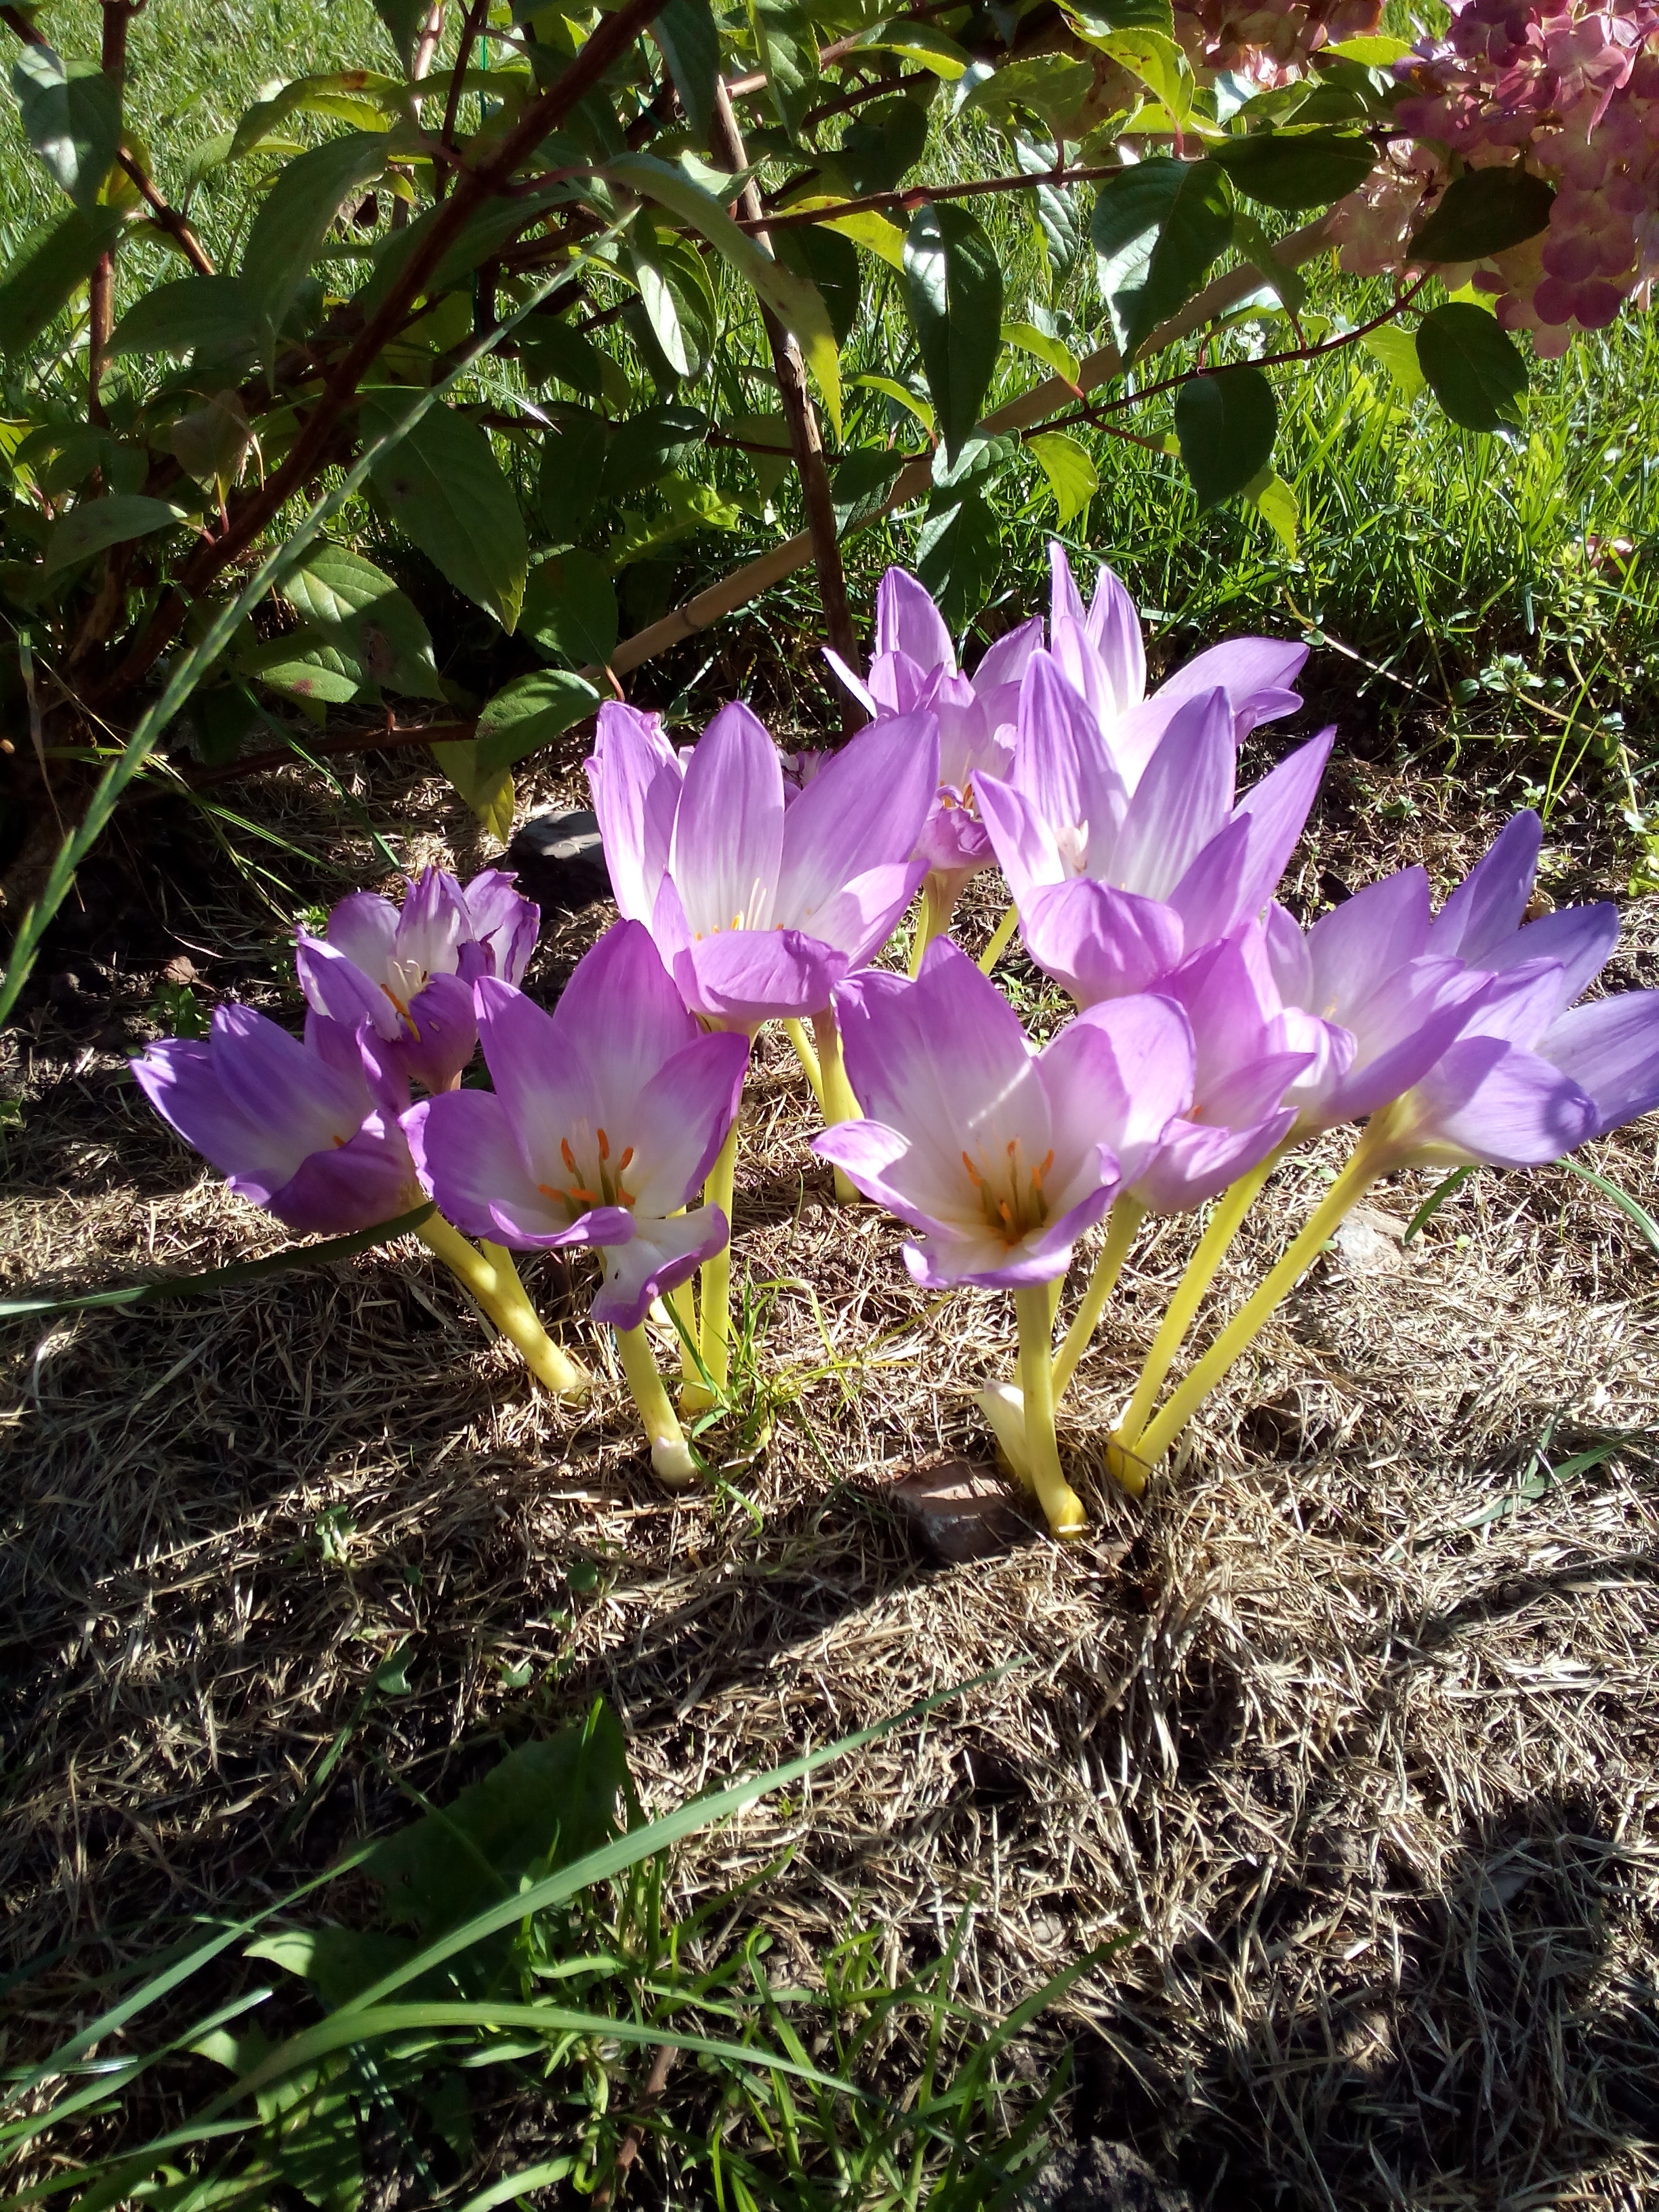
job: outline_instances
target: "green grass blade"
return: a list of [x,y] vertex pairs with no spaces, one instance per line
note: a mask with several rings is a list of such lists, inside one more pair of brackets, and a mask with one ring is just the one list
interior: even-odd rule
[[152,1278],[100,1291],[64,1293],[38,1292],[0,1300],[0,1319],[140,1304],[162,1299],[205,1297],[284,1272],[321,1267],[373,1249],[416,1228],[435,1210],[429,1201],[382,1224],[339,1237],[289,1248],[268,1257],[195,1273]]
[[1454,1170],[1439,1182],[1425,1201],[1414,1212],[1404,1232],[1401,1243],[1409,1244],[1448,1199],[1478,1170],[1475,1164],[1468,1164]]
[[1584,1182],[1596,1188],[1628,1217],[1656,1254],[1659,1254],[1659,1222],[1636,1198],[1605,1176],[1568,1156],[1560,1164]]

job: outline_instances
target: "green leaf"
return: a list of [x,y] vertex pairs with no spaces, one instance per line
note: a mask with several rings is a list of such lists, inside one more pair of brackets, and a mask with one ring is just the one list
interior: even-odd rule
[[1516,167],[1472,169],[1449,185],[1425,221],[1413,235],[1407,249],[1410,258],[1443,264],[1480,260],[1513,246],[1546,230],[1556,194],[1544,179]]
[[1021,170],[1034,178],[1034,226],[1040,252],[1048,268],[1049,298],[1054,299],[1070,276],[1080,259],[1085,232],[1075,191],[1047,183],[1042,173],[1053,165],[1050,160],[1026,140],[1015,139],[1015,155]]
[[118,151],[121,126],[121,90],[119,80],[88,61],[66,64],[52,47],[27,45],[12,64],[11,84],[18,100],[25,136],[54,180],[82,212],[90,212]]
[[1199,377],[1180,387],[1176,398],[1175,423],[1181,456],[1203,509],[1246,488],[1268,462],[1277,427],[1277,404],[1269,380],[1260,369],[1237,366]]
[[916,544],[916,574],[937,602],[948,627],[959,629],[985,605],[994,592],[1000,566],[1001,536],[999,517],[980,490],[971,488],[935,489]]
[[291,1247],[268,1257],[195,1273],[151,1278],[95,1291],[64,1292],[33,1291],[0,1300],[0,1318],[134,1305],[170,1299],[210,1296],[295,1269],[307,1269],[348,1259],[415,1229],[432,1213],[433,1205],[427,1202],[385,1223],[337,1238]]
[[1395,323],[1388,323],[1364,334],[1359,342],[1364,349],[1385,368],[1407,404],[1413,401],[1425,387],[1425,380],[1419,361],[1415,336]]
[[1192,115],[1195,84],[1191,69],[1176,42],[1160,23],[1155,27],[1135,27],[1099,33],[1085,30],[1082,36],[1144,84],[1178,128]]
[[1330,131],[1270,133],[1235,139],[1210,148],[1208,158],[1224,170],[1236,188],[1252,200],[1281,212],[1296,213],[1330,205],[1362,185],[1376,166],[1376,152],[1370,139]]
[[747,414],[728,417],[726,427],[730,433],[752,446],[765,446],[767,452],[747,451],[744,457],[755,475],[758,494],[763,502],[769,501],[792,465],[793,454],[788,427],[780,413],[766,415]]
[[1070,384],[1075,385],[1081,368],[1077,356],[1061,340],[1027,322],[1005,323],[1001,331],[1001,342],[1029,354]]
[[1633,1194],[1597,1171],[1589,1168],[1570,1156],[1564,1157],[1559,1164],[1607,1198],[1632,1221],[1652,1250],[1659,1255],[1659,1223]]
[[1076,515],[1085,513],[1099,483],[1098,473],[1086,449],[1078,441],[1061,432],[1048,432],[1031,436],[1026,441],[1027,449],[1039,464],[1056,499],[1060,527],[1065,528]]
[[781,124],[792,140],[799,138],[800,121],[822,84],[821,64],[810,21],[805,10],[789,0],[747,0],[749,21],[759,67],[767,78],[767,89]]
[[562,670],[546,670],[517,678],[495,695],[483,708],[477,721],[476,763],[478,775],[483,777],[507,769],[556,739],[572,725],[596,711],[600,695],[580,676]]
[[33,343],[89,275],[103,254],[112,248],[125,223],[120,210],[100,205],[87,214],[74,209],[54,224],[31,233],[0,280],[0,349],[15,357]]
[[974,217],[955,204],[933,204],[917,210],[907,231],[904,256],[908,301],[939,428],[947,453],[954,460],[979,419],[1000,347],[1003,291],[1002,272],[997,252]]
[[299,632],[256,646],[238,655],[235,665],[242,675],[309,709],[349,703],[362,696],[367,687],[364,674],[356,658],[337,646],[316,641],[307,632]]
[[611,430],[600,487],[605,497],[619,498],[659,481],[682,465],[703,443],[710,426],[707,416],[696,408],[659,404],[626,418]]
[[625,508],[621,516],[622,527],[607,550],[614,572],[645,557],[661,546],[699,529],[735,529],[742,520],[741,512],[711,485],[693,483],[678,476],[671,476],[658,487],[653,511],[645,514]]
[[44,573],[47,577],[76,565],[112,545],[133,540],[173,526],[185,519],[185,511],[161,499],[131,494],[110,495],[82,502],[53,523],[46,537]]
[[421,30],[430,13],[429,0],[374,0],[375,9],[386,27],[405,73],[410,69]]
[[348,2003],[380,1978],[400,1967],[413,1954],[410,1938],[384,1931],[325,1926],[316,1929],[285,1929],[255,1940],[243,1950],[243,1958],[271,1963],[313,1985],[324,2006],[331,2010]]
[[1299,515],[1298,504],[1293,488],[1275,473],[1265,471],[1265,481],[1254,482],[1249,490],[1259,514],[1271,526],[1287,555],[1293,558],[1297,551]]
[[1307,301],[1308,288],[1299,271],[1278,258],[1261,222],[1243,209],[1234,211],[1232,239],[1234,248],[1261,273],[1284,307],[1293,314],[1298,314]]
[[539,384],[555,380],[596,399],[605,391],[601,349],[568,322],[556,316],[532,317],[520,327],[520,358],[534,382]]
[[1123,359],[1129,362],[1155,328],[1179,311],[1204,284],[1212,266],[1231,239],[1232,216],[1224,176],[1207,160],[1190,164],[1158,155],[1121,171],[1101,185],[1091,219],[1091,233],[1099,259],[1100,281]]
[[434,743],[429,749],[435,763],[480,822],[502,844],[509,839],[513,830],[515,796],[511,774],[504,769],[484,773],[478,769],[477,739]]
[[355,657],[366,680],[406,695],[436,699],[443,697],[429,631],[416,607],[389,576],[358,552],[325,539],[313,548],[284,586],[286,594],[311,629],[326,634]]
[[884,504],[886,495],[906,461],[904,455],[881,447],[866,447],[849,451],[836,465],[831,481],[831,494],[838,536],[878,513]]
[[538,489],[538,506],[543,523],[554,544],[569,544],[579,535],[599,494],[611,434],[606,420],[594,410],[564,405],[556,410],[544,441]]
[[1414,51],[1409,40],[1389,34],[1362,34],[1334,43],[1319,51],[1318,60],[1322,65],[1329,57],[1355,64],[1368,69],[1386,70]]
[[606,665],[615,651],[620,625],[616,591],[605,564],[591,552],[573,550],[539,562],[529,575],[520,628],[540,650],[575,667]]
[[650,328],[665,362],[675,376],[682,379],[699,374],[705,358],[704,346],[713,337],[696,317],[682,314],[682,297],[654,249],[643,242],[637,242],[629,250],[629,262]]
[[1066,7],[1066,15],[1081,37],[1093,45],[1115,33],[1129,30],[1153,30],[1173,40],[1175,33],[1171,0],[1104,0],[1104,4]]
[[240,274],[270,331],[279,328],[307,275],[343,204],[382,173],[387,158],[388,143],[384,134],[351,132],[296,156],[281,173],[255,216],[241,259]]
[[916,63],[945,82],[956,82],[971,65],[972,57],[957,42],[928,23],[898,16],[860,34],[853,43],[855,51],[886,51]]
[[1525,359],[1492,315],[1472,305],[1450,301],[1434,309],[1419,325],[1415,347],[1422,374],[1447,416],[1461,427],[1480,432],[1490,432],[1520,421],[1518,402],[1528,384]]
[[448,1804],[378,1844],[365,1861],[365,1871],[383,1887],[388,1918],[415,1926],[428,1943],[480,1911],[593,1850],[617,1833],[617,1802],[629,1786],[625,1744],[614,1717],[601,1700],[584,1722],[521,1746]]
[[963,105],[962,112],[981,112],[1004,129],[1013,129],[1017,111],[1026,111],[1039,117],[1054,138],[1077,138],[1084,135],[1095,91],[1095,71],[1091,65],[1057,54],[1042,54],[1006,64],[977,84]]
[[936,419],[934,410],[927,402],[896,379],[875,374],[865,374],[853,380],[855,386],[877,390],[903,410],[932,436],[935,428]]
[[143,295],[115,325],[108,349],[112,356],[138,353],[196,353],[206,359],[220,359],[257,349],[261,337],[254,296],[238,277],[195,276],[171,280]]
[[[929,122],[928,108],[921,100],[901,95],[878,101],[864,111],[846,132],[834,159],[856,197],[893,190],[921,158],[926,149]],[[778,232],[774,240],[793,234]]]
[[665,58],[694,137],[698,145],[708,146],[715,100],[715,86],[720,64],[719,31],[708,0],[666,0],[655,16],[653,31]]
[[739,228],[722,203],[684,170],[647,154],[631,154],[606,163],[599,173],[607,180],[660,203],[705,236],[799,340],[807,364],[822,390],[838,434],[842,419],[837,346],[828,311],[815,286],[775,258]]
[[227,159],[240,160],[270,138],[290,116],[297,112],[322,114],[372,132],[398,118],[407,106],[407,90],[403,82],[362,69],[292,80],[277,94],[249,107],[235,128]]
[[[515,627],[524,592],[529,551],[515,494],[497,463],[486,433],[444,405],[432,408],[370,471],[372,482],[397,523],[459,591],[490,613],[509,631]],[[366,442],[383,435],[400,422],[418,395],[400,387],[380,387],[363,393],[361,428]]]
[[858,322],[860,295],[860,272],[857,250],[849,240],[820,224],[782,229],[772,234],[776,257],[792,271],[815,285],[825,306],[836,347],[844,347]]

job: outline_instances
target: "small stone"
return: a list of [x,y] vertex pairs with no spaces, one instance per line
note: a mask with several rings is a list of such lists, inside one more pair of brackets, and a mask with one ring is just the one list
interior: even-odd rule
[[517,872],[519,890],[542,907],[576,912],[612,895],[597,817],[589,810],[565,810],[532,814],[519,827],[507,851],[507,865]]
[[1032,1540],[1036,1532],[1003,1484],[990,1473],[959,1458],[915,1471],[884,1490],[883,1494],[916,1534],[924,1549],[937,1560],[949,1565],[998,1554]]
[[1407,1224],[1398,1218],[1361,1205],[1352,1211],[1335,1231],[1334,1242],[1347,1271],[1356,1273],[1379,1273],[1398,1269],[1405,1264],[1403,1237]]

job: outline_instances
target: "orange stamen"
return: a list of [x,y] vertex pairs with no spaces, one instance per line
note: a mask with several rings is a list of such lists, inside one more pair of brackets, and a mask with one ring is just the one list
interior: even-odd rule
[[600,1158],[602,1162],[608,1159],[610,1155],[610,1146],[606,1132],[602,1126],[598,1128],[597,1136]]
[[635,1155],[635,1148],[629,1146],[624,1151],[618,1163],[617,1172],[619,1178],[626,1171]]
[[971,1182],[976,1188],[983,1188],[983,1179],[964,1149],[960,1155],[965,1170]]
[[561,1153],[568,1170],[574,1175],[579,1170],[568,1139],[565,1139],[561,1140]]

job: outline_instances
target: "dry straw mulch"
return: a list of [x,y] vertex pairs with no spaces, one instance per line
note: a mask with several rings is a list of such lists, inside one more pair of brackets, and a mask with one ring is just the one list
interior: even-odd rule
[[[413,1245],[214,1301],[9,1327],[4,1417],[6,1756],[0,1881],[14,1964],[94,1929],[129,1956],[165,1914],[257,1901],[404,1809],[400,1783],[441,1800],[512,1740],[608,1697],[624,1719],[642,1792],[659,1808],[1020,1657],[1023,1665],[684,1853],[682,1893],[726,1885],[788,1855],[763,1904],[794,1972],[857,1925],[883,1929],[893,1965],[931,1958],[969,1911],[963,1990],[994,2014],[1103,1936],[1128,1939],[1057,2023],[1078,2040],[1072,2115],[1080,2130],[1130,2138],[1215,2206],[1525,2208],[1659,2202],[1659,1263],[1623,1217],[1565,1171],[1475,1180],[1405,1249],[1396,1235],[1431,1182],[1405,1177],[1378,1194],[1371,1233],[1328,1253],[1199,1424],[1185,1462],[1139,1509],[1109,1491],[1095,1459],[1194,1233],[1169,1223],[1139,1249],[1069,1407],[1072,1475],[1099,1513],[1091,1540],[1062,1552],[1038,1535],[997,1559],[944,1571],[918,1558],[883,1488],[921,1461],[984,1450],[970,1393],[1009,1359],[1008,1316],[993,1297],[915,1293],[885,1220],[837,1207],[808,1153],[805,1089],[781,1042],[763,1042],[748,1109],[736,1212],[774,1413],[770,1448],[704,1495],[671,1500],[654,1487],[612,1381],[579,1416],[555,1410]],[[282,1235],[201,1172],[124,1080],[115,1032],[75,1036],[49,1011],[15,1038],[6,1087],[26,1102],[7,1142],[6,1285],[208,1265],[276,1248]],[[1443,888],[1492,830],[1459,791],[1354,769],[1337,775],[1295,879],[1299,896],[1421,855]],[[246,902],[178,925],[213,984],[279,973],[272,930]],[[1235,1299],[1310,1202],[1335,1144],[1281,1170],[1222,1281]],[[8,2063],[48,2046],[84,2000],[69,1966],[28,1983],[3,2029]],[[365,781],[384,817],[461,827],[406,758]],[[1652,1121],[1594,1150],[1594,1163],[1650,1205],[1659,1200]],[[532,1285],[602,1365],[575,1270],[545,1262]],[[1653,907],[1632,912],[1613,981],[1659,983]],[[604,915],[552,928],[532,983],[550,992]],[[1553,892],[1583,897],[1610,882],[1592,851],[1559,845]],[[298,838],[311,803],[299,778],[272,777],[259,803]],[[366,1702],[374,1669],[402,1648],[410,1694]],[[350,1728],[341,1764],[294,1820],[337,1729]]]

